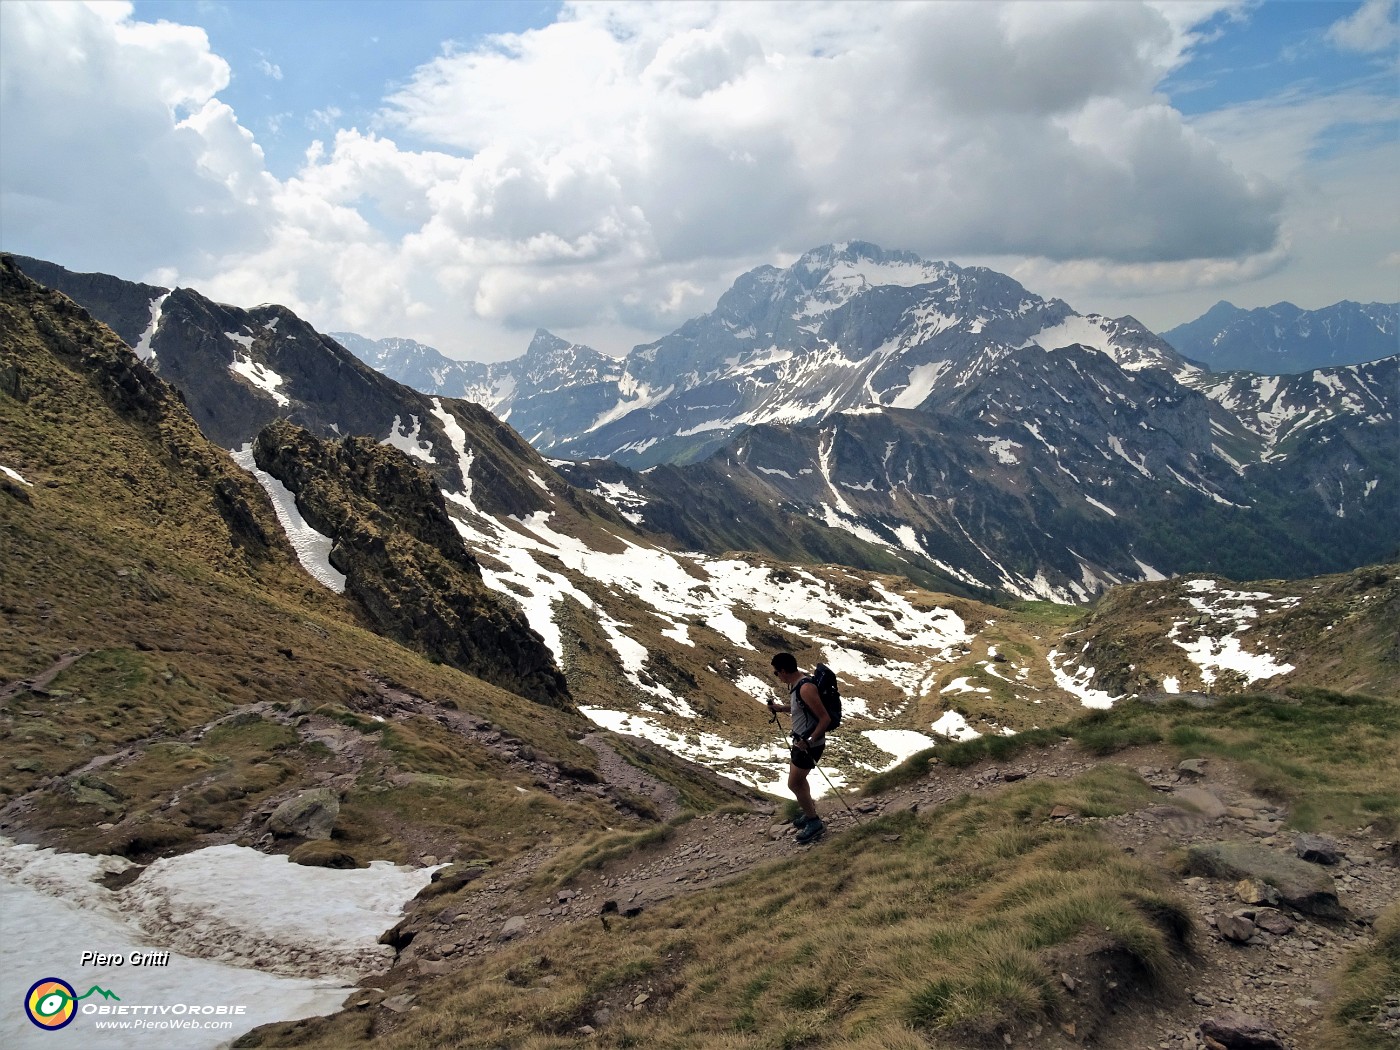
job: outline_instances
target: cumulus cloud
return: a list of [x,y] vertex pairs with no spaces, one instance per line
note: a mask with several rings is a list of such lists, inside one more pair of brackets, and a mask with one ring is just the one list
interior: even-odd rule
[[518,354],[535,325],[612,335],[611,352],[656,335],[709,308],[738,271],[834,240],[861,238],[953,261],[1002,256],[1041,273],[1124,284],[1270,271],[1288,251],[1281,188],[1222,147],[1210,126],[1186,121],[1157,90],[1216,15],[1248,11],[1245,1],[1174,3],[591,3],[565,6],[552,25],[445,52],[404,79],[369,128],[344,128],[334,107],[304,115],[319,135],[294,178],[272,179],[253,137],[219,98],[230,72],[198,28],[134,21],[130,7],[8,2],[0,4],[5,149],[0,154],[6,247],[135,277],[160,267],[229,302],[282,301],[325,328],[412,336],[473,357]]
[[787,255],[829,240],[860,237],[945,256],[1000,253],[1142,265],[1206,258],[1232,260],[1276,253],[1280,191],[1263,179],[1244,176],[1154,92],[1163,75],[1181,63],[1195,24],[1234,4],[1196,5],[1187,20],[1177,4],[937,4],[578,5],[541,30],[495,37],[479,49],[445,54],[422,68],[387,101],[385,119],[411,140],[468,158],[457,177],[435,193],[436,212],[415,243],[421,251],[434,244],[458,280],[483,264],[498,268],[471,286],[477,313],[511,324],[623,310],[616,282],[666,270],[671,294],[631,296],[633,322],[658,328],[682,320],[708,282],[675,275],[690,262]]
[[0,224],[10,251],[39,251],[69,264],[140,274],[165,266],[186,267],[210,255],[249,247],[259,238],[258,206],[275,187],[263,168],[261,151],[216,94],[229,84],[229,65],[211,51],[203,30],[166,22],[134,23],[127,4],[0,3],[0,110],[3,114],[3,148],[0,152]]

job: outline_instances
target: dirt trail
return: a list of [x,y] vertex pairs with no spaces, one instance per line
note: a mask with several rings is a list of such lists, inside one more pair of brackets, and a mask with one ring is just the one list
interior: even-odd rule
[[0,686],[0,701],[5,701],[25,691],[41,694],[57,675],[88,654],[86,650],[61,654],[52,665],[32,678],[14,680]]
[[[1178,887],[1198,925],[1191,955],[1180,962],[1173,982],[1181,994],[1157,1002],[1105,992],[1113,1011],[1098,1018],[1102,1026],[1090,1042],[1057,1027],[1018,1032],[1011,1045],[1037,1048],[1091,1046],[1137,1050],[1192,1050],[1206,1046],[1198,1029],[1203,1020],[1231,1009],[1263,1019],[1295,1050],[1312,1046],[1330,976],[1348,952],[1369,942],[1373,935],[1365,920],[1400,896],[1400,873],[1388,844],[1361,834],[1338,839],[1347,856],[1334,870],[1343,903],[1359,921],[1327,924],[1286,909],[1295,927],[1284,936],[1262,933],[1245,946],[1225,941],[1213,926],[1218,915],[1244,907],[1234,896],[1233,882],[1211,879],[1178,879]],[[487,876],[459,905],[419,926],[391,972],[376,982],[395,992],[413,988],[417,977],[453,972],[467,959],[492,954],[506,944],[530,939],[558,925],[575,923],[627,924],[630,916],[673,897],[725,883],[753,869],[821,845],[800,846],[772,811],[704,815],[678,826],[667,840],[583,874],[562,887],[536,888],[531,882],[560,847],[540,847]],[[987,765],[956,771],[936,767],[928,776],[872,801],[849,798],[855,814],[831,796],[818,803],[828,824],[827,839],[839,836],[860,820],[907,809],[925,812],[970,792],[998,791],[1017,780],[1071,778],[1107,761],[1135,770],[1162,795],[1161,803],[1119,817],[1096,820],[1066,818],[1095,827],[1126,851],[1167,867],[1170,854],[1194,842],[1247,839],[1290,852],[1294,836],[1282,827],[1287,813],[1245,791],[1235,771],[1223,762],[1208,761],[1201,776],[1180,773],[1161,749],[1138,749],[1103,760],[1084,754],[1068,742],[1003,768]],[[629,1006],[630,989],[598,1007],[604,1019]],[[1203,801],[1216,816],[1197,811]],[[646,774],[630,768],[629,779]],[[647,789],[629,781],[628,790]]]

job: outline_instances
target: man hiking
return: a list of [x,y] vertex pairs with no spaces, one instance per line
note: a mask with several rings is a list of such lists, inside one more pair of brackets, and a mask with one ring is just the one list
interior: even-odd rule
[[772,664],[776,676],[789,689],[789,703],[784,706],[776,705],[771,698],[767,702],[770,712],[791,711],[792,746],[790,751],[791,761],[787,783],[803,812],[794,822],[800,828],[796,840],[800,844],[810,843],[825,832],[825,824],[817,814],[808,782],[808,776],[820,758],[825,746],[825,733],[832,720],[822,700],[814,680],[800,672],[795,658],[792,654],[784,652],[773,655]]

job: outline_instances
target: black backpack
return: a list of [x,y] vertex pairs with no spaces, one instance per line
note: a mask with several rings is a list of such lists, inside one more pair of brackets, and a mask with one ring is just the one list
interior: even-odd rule
[[[831,719],[827,731],[834,730],[840,726],[842,718],[841,700],[837,679],[833,671],[823,663],[817,663],[807,678],[815,685],[824,706]],[[797,696],[800,703],[800,683]]]

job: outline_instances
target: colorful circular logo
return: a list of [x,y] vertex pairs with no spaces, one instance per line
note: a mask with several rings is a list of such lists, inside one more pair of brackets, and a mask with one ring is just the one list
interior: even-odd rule
[[46,1030],[56,1030],[64,1027],[72,1021],[76,1013],[76,991],[69,983],[57,978],[45,978],[35,983],[28,991],[25,1001],[26,1015],[35,1025]]

